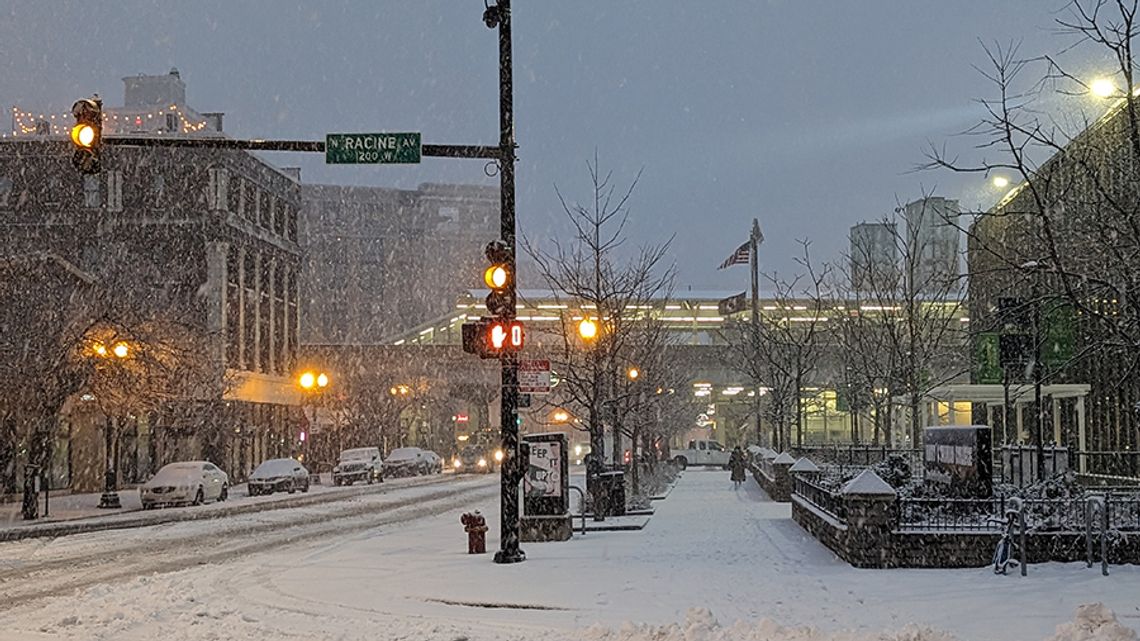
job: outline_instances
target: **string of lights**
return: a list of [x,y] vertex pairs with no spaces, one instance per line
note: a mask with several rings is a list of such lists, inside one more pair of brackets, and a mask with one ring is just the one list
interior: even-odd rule
[[[103,112],[104,124],[109,132],[122,133],[141,130],[151,132],[193,134],[208,128],[210,122],[197,114],[184,110],[177,105],[173,104],[169,106],[150,111],[121,109],[116,111],[110,110]],[[12,138],[35,135],[68,135],[72,126],[74,117],[70,112],[55,113],[30,111],[13,106],[11,110],[11,130],[6,133],[0,133],[0,138]],[[176,115],[178,126],[176,131],[167,130],[165,116],[169,114]],[[162,126],[152,126],[157,118]]]

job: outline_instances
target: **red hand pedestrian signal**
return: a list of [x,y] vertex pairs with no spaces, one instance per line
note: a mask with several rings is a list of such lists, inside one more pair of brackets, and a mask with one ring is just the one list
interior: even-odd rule
[[517,351],[523,347],[524,339],[524,332],[522,324],[517,321],[508,322],[500,321],[491,324],[487,335],[488,345],[490,349],[496,352],[509,351]]

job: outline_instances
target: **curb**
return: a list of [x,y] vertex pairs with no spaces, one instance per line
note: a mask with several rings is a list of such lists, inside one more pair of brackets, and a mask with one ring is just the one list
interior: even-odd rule
[[[347,489],[330,496],[326,493],[205,510],[193,511],[186,510],[174,511],[170,509],[154,512],[134,511],[131,516],[113,520],[97,521],[91,520],[107,518],[101,515],[61,522],[31,525],[0,529],[0,542],[6,542],[37,538],[52,538],[77,534],[204,520],[326,503],[332,503],[368,494],[388,492],[388,486],[380,484]],[[435,484],[425,482],[398,486],[401,488]]]

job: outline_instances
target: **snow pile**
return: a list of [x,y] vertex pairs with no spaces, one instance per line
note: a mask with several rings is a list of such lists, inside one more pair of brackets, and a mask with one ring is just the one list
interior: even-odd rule
[[[689,610],[683,623],[661,626],[627,623],[614,631],[597,625],[589,628],[581,638],[591,641],[957,641],[952,635],[921,626],[909,625],[896,632],[867,633],[851,632],[825,632],[812,627],[784,627],[766,618],[751,623],[740,621],[728,626],[721,626],[711,611],[703,608],[694,608]],[[1095,641],[1111,641],[1099,638]]]
[[[957,641],[953,635],[932,628],[909,624],[896,631],[862,632],[850,631],[826,632],[809,626],[799,627],[784,627],[768,619],[751,622],[740,621],[723,627],[709,609],[695,608],[689,610],[683,623],[661,626],[627,623],[615,630],[594,626],[586,630],[582,638],[591,641]],[[1119,623],[1113,611],[1101,603],[1080,605],[1073,621],[1059,625],[1055,635],[1046,641],[1138,641],[1139,637],[1135,631]]]
[[1113,611],[1100,603],[1078,605],[1074,621],[1058,625],[1056,634],[1047,641],[1137,641],[1138,637],[1136,631],[1119,623]]

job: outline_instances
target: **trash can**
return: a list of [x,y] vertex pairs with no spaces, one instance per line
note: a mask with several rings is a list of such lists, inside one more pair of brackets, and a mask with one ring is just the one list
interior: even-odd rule
[[621,469],[599,473],[598,482],[601,486],[601,492],[606,497],[605,514],[609,516],[621,516],[625,514],[626,500],[625,496],[624,473]]

